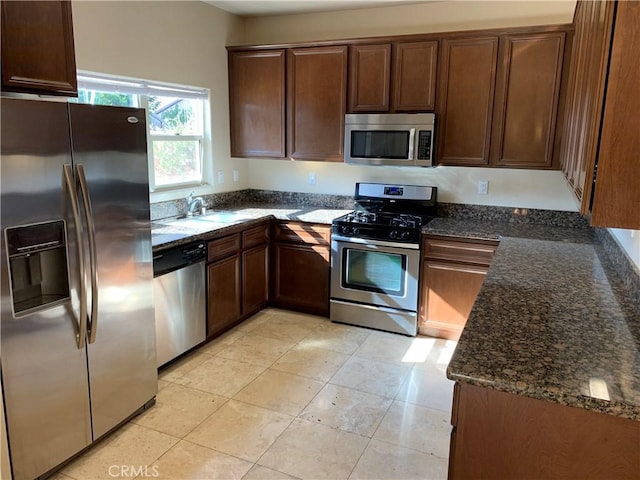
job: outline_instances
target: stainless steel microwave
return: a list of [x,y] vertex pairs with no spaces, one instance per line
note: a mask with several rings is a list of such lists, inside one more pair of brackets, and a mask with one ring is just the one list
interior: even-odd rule
[[346,114],[345,119],[345,134],[344,157],[345,162],[351,164],[374,165],[416,166],[432,166],[432,158],[434,151],[435,115],[431,113],[403,114]]

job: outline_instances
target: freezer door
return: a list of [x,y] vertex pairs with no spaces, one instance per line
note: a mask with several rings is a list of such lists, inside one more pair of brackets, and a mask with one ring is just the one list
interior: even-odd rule
[[[79,311],[79,277],[75,228],[67,192],[63,187],[63,164],[71,162],[67,104],[3,98],[0,102],[1,134],[1,235],[0,267],[1,281],[1,332],[2,378],[8,435],[14,479],[31,479],[46,472],[87,446],[91,441],[91,431],[85,342],[76,343]],[[68,264],[70,301],[60,302],[16,318],[13,313],[5,231],[8,227],[61,220],[67,225],[66,257]],[[28,277],[19,281],[29,282],[36,292],[47,281],[42,275],[47,269],[47,256],[43,255],[41,261],[32,262]]]
[[[92,214],[87,226],[85,251],[89,252],[91,234],[95,233],[96,261],[93,273],[87,276],[87,283],[96,278],[97,288],[89,297],[90,316],[88,342],[89,375],[94,439],[99,438],[119,424],[154,397],[157,391],[157,375],[155,349],[152,254],[150,227],[145,115],[141,109],[70,104],[73,158],[77,176],[84,170]],[[87,262],[89,271],[92,263],[88,255]]]

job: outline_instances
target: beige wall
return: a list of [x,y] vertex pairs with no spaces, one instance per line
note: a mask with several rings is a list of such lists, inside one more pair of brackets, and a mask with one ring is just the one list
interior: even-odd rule
[[576,0],[532,1],[479,1],[435,1],[416,4],[322,13],[247,18],[245,44],[323,40],[375,36],[504,27],[572,23]]
[[[77,69],[208,88],[210,88],[212,151],[205,152],[206,171],[212,179],[219,170],[224,171],[225,183],[200,188],[198,194],[247,188],[246,161],[230,158],[229,135],[227,57],[225,45],[243,41],[244,24],[242,19],[199,1],[178,1],[174,2],[156,1],[73,1],[73,11]],[[188,190],[168,195],[152,194],[152,201],[185,196]],[[240,170],[240,182],[233,183],[233,169]]]
[[[315,162],[275,162],[267,160],[249,160],[249,184],[255,188],[309,192],[329,192],[339,194],[351,194],[356,181],[375,181],[424,183],[439,186],[439,200],[450,202],[575,211],[577,207],[561,173],[557,171],[542,171],[439,167],[434,169],[361,167]],[[347,38],[530,25],[571,23],[575,1],[530,2],[518,1],[466,1],[436,2],[422,4],[362,9],[339,12],[246,18],[245,44],[254,44]],[[484,196],[477,195],[477,180],[490,180],[489,194]],[[313,187],[307,183],[308,174],[317,173],[317,184]]]

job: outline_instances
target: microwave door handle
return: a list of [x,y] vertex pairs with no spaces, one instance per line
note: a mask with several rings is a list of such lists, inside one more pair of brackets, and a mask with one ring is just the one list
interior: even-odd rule
[[408,159],[411,160],[417,160],[413,157],[415,157],[416,150],[414,147],[414,142],[416,134],[416,128],[411,128],[410,131],[409,144]]
[[84,261],[83,238],[78,205],[78,200],[76,192],[76,185],[73,174],[72,166],[69,164],[64,164],[63,169],[63,175],[71,206],[76,236],[76,242],[79,279],[80,299],[78,324],[76,331],[76,341],[78,350],[84,348],[87,329],[87,296],[85,278]]

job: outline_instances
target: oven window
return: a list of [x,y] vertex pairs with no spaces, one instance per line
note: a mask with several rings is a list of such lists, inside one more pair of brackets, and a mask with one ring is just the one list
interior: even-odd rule
[[405,287],[406,255],[381,252],[367,251],[350,248],[344,248],[343,253],[343,286],[356,289],[404,296]]
[[410,132],[407,130],[382,130],[360,131],[356,130],[351,132],[351,158],[373,158],[396,159],[408,159],[409,151],[409,144]]

